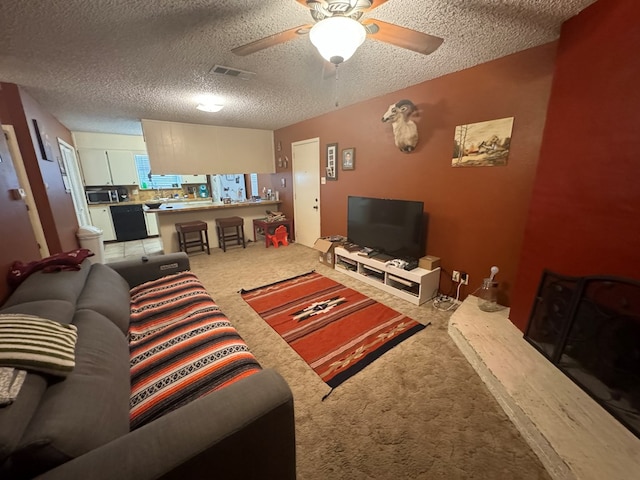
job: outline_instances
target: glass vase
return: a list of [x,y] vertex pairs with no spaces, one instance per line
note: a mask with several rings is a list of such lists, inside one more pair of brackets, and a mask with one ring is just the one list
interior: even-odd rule
[[482,311],[489,312],[493,312],[498,311],[501,307],[498,305],[497,300],[498,282],[492,281],[488,278],[485,278],[478,293],[478,306]]

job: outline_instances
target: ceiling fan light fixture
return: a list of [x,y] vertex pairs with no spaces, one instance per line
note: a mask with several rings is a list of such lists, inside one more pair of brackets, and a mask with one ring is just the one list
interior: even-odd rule
[[318,50],[321,56],[328,61],[337,65],[349,59],[364,41],[366,37],[366,28],[359,22],[349,17],[335,16],[322,20],[314,25],[309,32],[310,41]]

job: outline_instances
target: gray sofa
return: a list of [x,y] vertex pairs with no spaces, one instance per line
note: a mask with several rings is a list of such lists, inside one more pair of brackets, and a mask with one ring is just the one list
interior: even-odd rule
[[106,265],[83,262],[81,270],[52,273],[36,272],[28,277],[0,308],[0,313],[15,313],[36,315],[63,323],[73,323],[78,331],[75,368],[64,380],[57,380],[35,373],[28,373],[19,395],[11,405],[0,408],[0,478],[93,479],[153,479],[160,478],[295,479],[295,437],[292,393],[283,378],[273,370],[266,369],[189,403],[133,431],[129,427],[130,368],[127,329],[129,314],[129,289],[137,284],[189,268],[188,256],[180,253]]

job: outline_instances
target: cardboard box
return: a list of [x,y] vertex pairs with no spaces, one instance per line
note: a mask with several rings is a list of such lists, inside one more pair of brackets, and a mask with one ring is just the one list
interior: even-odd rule
[[428,270],[433,270],[440,267],[440,258],[431,255],[427,255],[419,259],[419,267]]
[[322,238],[318,238],[314,244],[314,248],[319,251],[319,262],[328,266],[334,269],[335,259],[334,250],[336,246],[341,246],[344,242],[344,240],[333,240],[333,237],[324,237]]

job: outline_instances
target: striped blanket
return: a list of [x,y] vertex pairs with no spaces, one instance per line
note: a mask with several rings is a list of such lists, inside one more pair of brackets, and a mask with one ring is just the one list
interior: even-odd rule
[[182,272],[137,286],[131,290],[131,318],[129,334],[131,373],[130,423],[133,430],[197,398],[226,386],[259,371],[261,367],[240,336],[194,274],[190,272]]

